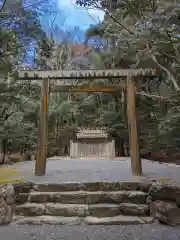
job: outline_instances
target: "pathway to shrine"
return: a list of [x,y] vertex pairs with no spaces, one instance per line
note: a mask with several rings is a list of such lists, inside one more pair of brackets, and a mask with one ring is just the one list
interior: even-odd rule
[[[103,160],[81,159],[77,160],[62,158],[57,158],[54,160],[47,160],[46,175],[42,176],[34,176],[35,161],[13,164],[15,165],[8,167],[11,168],[20,170],[21,177],[22,175],[25,181],[44,183],[45,182],[49,182],[53,183],[60,182],[84,182],[107,181],[118,181],[133,180],[137,180],[137,177],[133,177],[131,174],[131,163],[130,158],[119,158],[116,160]],[[143,177],[139,178],[152,179],[160,179],[164,181],[173,179],[178,184],[180,173],[180,166],[176,165],[172,165],[163,163],[163,164],[146,160],[142,160],[143,173]]]
[[37,226],[18,226],[14,225],[1,227],[0,230],[1,240],[8,240],[11,238],[8,236],[13,236],[13,240],[36,240],[34,239],[41,240],[47,239],[54,240],[71,240],[69,239],[78,240],[82,240],[86,239],[99,240],[97,239],[106,240],[120,240],[118,239],[127,240],[132,240],[136,239],[141,240],[165,240],[163,239],[170,240],[179,240],[179,236],[180,228],[178,227],[173,228],[166,226],[151,224],[144,224],[146,225],[112,226],[60,226],[53,226],[49,225]]

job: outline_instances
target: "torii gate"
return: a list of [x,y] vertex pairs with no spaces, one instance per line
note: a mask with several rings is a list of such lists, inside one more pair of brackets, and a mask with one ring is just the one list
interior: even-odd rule
[[[45,175],[46,167],[47,140],[48,126],[48,112],[47,108],[48,104],[48,98],[49,90],[58,91],[90,92],[110,92],[117,91],[117,89],[127,87],[127,111],[129,131],[129,141],[131,156],[131,166],[132,174],[138,176],[142,175],[142,167],[139,149],[136,117],[135,96],[136,98],[135,81],[135,77],[142,76],[156,76],[156,70],[154,69],[112,69],[108,70],[55,70],[51,71],[43,70],[22,70],[18,71],[18,80],[25,81],[42,80],[41,91],[41,103],[40,110],[39,131],[39,135],[37,153],[35,172],[36,176]],[[104,83],[94,88],[89,86],[84,87],[83,84],[87,84],[90,79],[113,79],[115,84]],[[124,84],[121,78],[126,77],[126,81]]]

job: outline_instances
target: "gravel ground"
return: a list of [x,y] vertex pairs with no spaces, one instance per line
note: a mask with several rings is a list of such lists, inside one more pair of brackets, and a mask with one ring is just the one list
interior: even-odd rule
[[[131,180],[135,178],[131,176],[131,167],[130,158],[121,158],[123,159],[113,160],[68,160],[70,159],[62,160],[64,159],[56,160],[47,160],[46,175],[38,177],[34,176],[34,172],[35,162],[31,162],[19,163],[13,165],[9,168],[15,168],[20,170],[21,174],[25,179],[27,181],[43,183],[44,182],[82,182],[105,181],[112,181]],[[150,179],[171,179],[175,180],[176,184],[180,182],[178,182],[180,177],[180,166],[163,164],[158,163],[147,160],[142,160],[143,174],[143,178]]]
[[40,226],[21,226],[9,225],[11,226],[0,227],[0,240],[9,240],[13,238],[15,240],[71,240],[116,240],[176,240],[180,240],[180,228],[173,228],[164,226],[156,225],[119,226],[90,226],[86,227],[80,226],[46,226],[48,225]]

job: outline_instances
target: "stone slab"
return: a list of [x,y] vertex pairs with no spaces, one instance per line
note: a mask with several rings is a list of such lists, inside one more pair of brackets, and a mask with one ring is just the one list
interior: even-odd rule
[[176,203],[177,202],[164,201],[160,200],[156,200],[156,201],[150,204],[150,208],[152,216],[155,218],[159,220],[159,222],[166,224],[170,226],[179,226],[180,224],[180,209]]
[[138,217],[132,216],[126,216],[118,215],[120,216],[110,217],[103,218],[91,217],[91,216],[84,218],[83,223],[89,225],[123,225],[144,224],[145,222],[144,220]]
[[99,182],[79,183],[52,183],[36,184],[32,184],[32,189],[36,191],[43,192],[61,192],[78,191],[82,190],[83,191],[137,191],[143,191],[147,192],[152,184],[150,182],[132,181],[109,182],[101,181],[103,182]]
[[140,216],[144,216],[148,215],[149,211],[149,206],[144,204],[140,204],[126,203],[121,203],[119,207],[120,207],[120,211],[124,214],[127,215]]
[[27,204],[18,205],[16,206],[15,211],[16,215],[31,216],[45,215],[44,214],[45,210],[45,206],[43,204],[29,203],[25,203]]
[[83,204],[87,204],[108,203],[113,203],[117,204],[125,202],[127,202],[139,204],[144,204],[146,201],[147,193],[139,191],[116,191],[112,192],[108,191],[109,192],[99,191],[92,192],[82,191],[74,191],[70,192],[31,192],[29,198],[29,202],[39,203],[54,202],[60,203]]
[[119,204],[92,204],[94,205],[89,205],[89,212],[91,216],[96,217],[100,217],[98,218],[105,217],[110,217],[115,216],[120,214],[120,209]]
[[39,203],[52,202],[53,197],[53,193],[49,192],[34,192],[36,191],[32,192],[29,194],[29,202],[34,203]]
[[18,225],[30,224],[35,225],[49,224],[52,225],[80,225],[81,223],[81,218],[77,217],[66,217],[48,216],[40,216],[36,217],[26,217],[22,219],[17,220],[16,223]]
[[30,193],[21,193],[16,196],[15,204],[24,204],[28,202],[29,194]]
[[82,217],[87,216],[89,215],[88,206],[89,205],[73,204],[63,204],[55,203],[57,204],[50,203],[49,204],[45,204],[45,214],[47,215],[58,216],[71,217],[75,216]]
[[32,189],[33,187],[33,190],[41,192],[62,192],[77,191],[81,190],[83,188],[83,184],[77,183],[56,183],[58,184],[54,183],[45,183],[43,184],[33,184]]
[[149,202],[152,201],[160,200],[175,201],[179,198],[180,198],[180,186],[176,184],[172,184],[168,183],[167,184],[161,183],[153,183],[149,190],[149,195],[148,200]]
[[43,216],[30,217],[18,218],[15,219],[15,224],[18,225],[26,225],[24,224],[33,225],[42,225],[46,224],[51,225],[67,225],[71,226],[80,225],[127,225],[144,224],[148,224],[153,223],[153,221],[152,217],[140,217],[142,218],[131,216],[120,216],[104,218],[88,217],[84,218],[84,221],[82,218],[76,217],[67,217],[47,216],[43,215]]
[[136,204],[144,204],[146,203],[146,199],[148,195],[147,193],[140,191],[130,191],[128,192],[127,190],[125,200],[124,202],[128,202]]
[[115,192],[108,192],[106,195],[107,198],[109,202],[120,203],[126,202],[131,203],[139,204],[143,204],[147,201],[146,200],[148,194],[144,192],[138,191],[117,191]]
[[14,188],[16,194],[25,193],[29,193],[31,189],[32,185],[31,183],[25,182],[23,183],[15,183],[13,184]]

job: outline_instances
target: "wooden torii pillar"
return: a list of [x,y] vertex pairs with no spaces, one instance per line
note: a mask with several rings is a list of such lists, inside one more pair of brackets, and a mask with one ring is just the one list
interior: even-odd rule
[[137,176],[141,176],[142,174],[142,165],[140,155],[140,150],[139,150],[137,126],[136,109],[136,93],[134,77],[130,76],[128,76],[127,79],[127,111],[128,121],[129,141],[130,150],[131,160],[131,166],[132,174]]
[[155,69],[113,69],[108,70],[68,70],[58,71],[60,70],[52,71],[30,70],[22,70],[18,71],[18,78],[20,81],[27,80],[42,80],[41,95],[40,120],[39,123],[39,137],[36,162],[35,174],[39,176],[45,174],[46,166],[47,140],[47,131],[48,125],[47,116],[48,94],[49,87],[48,78],[56,80],[52,89],[63,86],[70,87],[79,87],[79,84],[72,84],[71,81],[78,79],[82,80],[87,79],[101,78],[106,79],[113,78],[118,79],[121,77],[127,77],[127,111],[129,130],[129,140],[131,152],[131,166],[132,174],[141,176],[142,172],[142,169],[140,156],[139,151],[138,140],[135,105],[135,95],[136,97],[134,78],[136,76],[150,76],[155,75],[156,71]]
[[35,173],[36,177],[37,176],[45,175],[46,169],[46,161],[47,151],[48,125],[48,98],[49,86],[49,82],[47,78],[46,78],[42,80],[41,90],[41,94],[40,113],[39,121],[38,136],[38,141],[36,158]]

